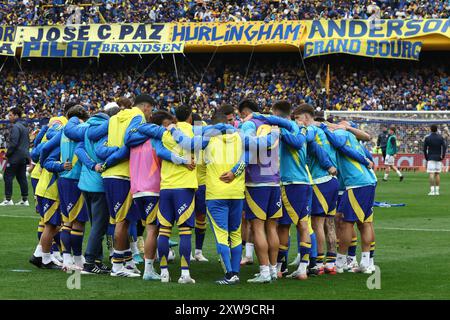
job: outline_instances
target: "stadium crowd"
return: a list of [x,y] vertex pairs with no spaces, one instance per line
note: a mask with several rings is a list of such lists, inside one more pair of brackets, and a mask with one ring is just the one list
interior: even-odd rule
[[73,24],[106,23],[142,23],[184,21],[208,22],[215,21],[225,22],[230,21],[267,21],[314,19],[366,19],[371,18],[400,19],[446,18],[450,17],[450,0],[383,0],[373,1],[367,0],[337,1],[297,0],[230,0],[226,1],[210,0],[179,0],[175,1],[159,0],[50,0],[2,0],[0,4],[0,18],[2,24],[19,25],[50,25]]

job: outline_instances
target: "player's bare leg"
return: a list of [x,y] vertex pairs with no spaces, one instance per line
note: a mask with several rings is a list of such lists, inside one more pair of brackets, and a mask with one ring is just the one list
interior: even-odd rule
[[[337,237],[336,234],[335,221],[334,217],[330,216],[325,217],[324,225],[325,239],[327,250],[327,252],[331,254],[336,255],[336,242]],[[335,262],[333,263],[328,263],[327,261],[327,268],[334,271],[335,273]]]
[[360,268],[358,269],[362,272],[366,272],[369,268],[370,264],[370,251],[372,242],[374,242],[374,236],[372,224],[371,222],[366,222],[364,223],[358,222],[357,225],[360,232],[361,238],[361,248],[362,248]]
[[[270,270],[269,251],[269,247],[266,232],[265,226],[266,222],[257,218],[251,220],[251,224],[256,254],[259,262],[260,268],[260,274],[254,279],[250,279],[249,282],[270,282],[271,280]],[[266,279],[266,281],[259,281],[261,277],[261,279]]]
[[339,244],[336,264],[337,272],[342,273],[346,267],[347,263],[347,251],[349,246],[350,246],[354,229],[354,222],[341,221],[338,232]]
[[277,260],[279,248],[280,243],[277,231],[277,228],[278,224],[276,219],[268,219],[265,224],[265,229],[267,237],[268,248],[269,260],[270,265],[273,269],[274,270],[270,273],[276,274],[275,272],[277,264]]
[[145,240],[144,247],[144,251],[145,269],[143,277],[144,280],[161,280],[160,276],[154,269],[154,263],[156,258],[157,240],[159,229],[156,224],[150,224],[146,226],[147,236]]
[[242,238],[244,243],[245,241],[245,255],[242,259],[241,261],[241,265],[248,265],[253,264],[253,260],[254,244],[251,226],[251,223],[244,217],[244,213],[243,212],[242,225]]
[[53,239],[56,234],[59,230],[59,226],[52,225],[47,223],[44,228],[42,235],[41,234],[40,244],[42,248],[42,267],[44,268],[55,269],[60,269],[60,267],[59,267],[52,262],[51,257],[51,248]]

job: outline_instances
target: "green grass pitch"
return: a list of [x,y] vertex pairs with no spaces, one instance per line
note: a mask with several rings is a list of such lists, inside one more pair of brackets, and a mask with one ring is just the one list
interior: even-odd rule
[[[36,245],[36,227],[38,220],[33,208],[9,207],[0,208],[0,299],[222,299],[296,299],[300,300],[309,299],[450,299],[450,180],[447,175],[442,175],[441,196],[437,197],[426,196],[429,190],[427,176],[423,173],[406,173],[405,181],[400,183],[394,174],[388,183],[380,181],[375,198],[379,201],[389,201],[395,203],[406,203],[407,207],[393,208],[375,208],[376,247],[375,262],[381,269],[381,290],[369,290],[366,285],[368,275],[358,274],[326,275],[302,281],[283,279],[271,284],[261,285],[252,285],[245,283],[258,269],[257,265],[242,268],[240,285],[229,287],[221,287],[214,284],[222,275],[211,232],[208,230],[204,251],[206,256],[210,259],[209,263],[191,263],[191,274],[198,284],[185,286],[176,283],[180,273],[178,255],[176,261],[169,268],[174,283],[164,285],[158,282],[147,282],[140,279],[113,278],[109,276],[86,275],[81,277],[81,289],[67,290],[66,282],[69,275],[61,271],[40,270],[31,265],[28,260]],[[290,250],[290,261],[295,257],[296,246]],[[19,191],[15,188],[15,200],[18,200]],[[3,182],[1,182],[0,192],[3,196]]]

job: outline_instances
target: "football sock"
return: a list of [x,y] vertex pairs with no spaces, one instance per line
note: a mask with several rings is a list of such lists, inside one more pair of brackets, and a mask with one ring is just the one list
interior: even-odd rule
[[44,229],[44,226],[43,219],[40,219],[39,224],[38,222],[37,233],[38,241],[40,240],[42,233]]
[[288,254],[288,247],[280,244],[279,246],[279,250],[277,258],[277,264],[282,264],[287,262],[286,257],[287,252]]
[[144,272],[147,273],[154,272],[154,259],[145,259],[145,268]]
[[357,241],[357,237],[353,237],[350,245],[348,249],[348,256],[352,257],[356,256],[356,251],[358,242]]
[[63,226],[61,229],[60,236],[60,240],[62,247],[63,255],[66,254],[71,254],[72,250],[71,249],[71,228],[67,226]]
[[371,242],[370,251],[370,265],[373,266],[374,264],[374,260],[375,246],[375,242]]
[[273,274],[277,275],[277,270],[278,272],[277,265],[269,265],[269,270],[271,275]]
[[253,259],[254,245],[253,243],[247,242],[245,245],[245,256],[250,259]]
[[311,251],[311,243],[307,242],[300,242],[300,248],[301,262],[306,263],[308,266],[310,257]]
[[334,267],[336,260],[336,253],[331,252],[327,252],[326,257],[326,266],[330,268]]
[[316,262],[319,267],[323,267],[324,261],[325,258],[324,253],[318,253],[317,255]]
[[135,267],[135,264],[132,258],[132,252],[130,248],[129,248],[124,251],[124,256],[123,260],[125,264],[125,266],[129,266],[133,268]]
[[387,180],[388,178],[388,174],[385,173],[384,175],[384,179]]
[[160,261],[161,275],[168,274],[168,272],[167,268],[168,266],[169,244],[169,239],[171,235],[171,228],[166,228],[168,227],[161,226],[159,231],[158,242],[158,254]]
[[52,247],[52,251],[54,252],[57,251],[61,251],[61,231],[58,231],[54,237],[53,238],[54,243],[53,243]]
[[261,265],[260,268],[260,272],[261,276],[266,277],[270,277],[270,269],[269,265]]
[[362,252],[361,255],[361,266],[366,267],[368,267],[370,263],[370,252]]
[[396,172],[399,177],[403,176],[402,175],[401,170],[400,172],[397,168]]
[[435,187],[435,192],[438,193],[439,193],[440,189],[440,187],[438,186]]
[[42,247],[39,243],[36,247],[33,255],[36,257],[42,257]]
[[206,229],[206,220],[202,221],[196,219],[195,224],[195,248],[199,250],[202,250],[205,237]]
[[339,253],[337,253],[336,266],[339,268],[343,268],[347,262],[347,256]]
[[51,258],[51,254],[50,252],[46,253],[43,252],[42,255],[42,262],[43,264],[47,264],[51,262],[52,261]]
[[135,242],[130,242],[130,245],[131,251],[133,255],[140,254],[137,243],[137,241]]
[[82,230],[72,229],[70,233],[71,244],[71,248],[74,256],[81,256],[82,252],[82,246],[84,233]]
[[119,270],[123,267],[124,259],[124,252],[126,251],[116,250],[114,248],[114,251],[112,259],[112,265],[113,263],[112,270],[113,272],[117,272]]
[[[180,227],[179,230],[180,242],[179,247],[180,261],[182,272],[183,275],[183,270],[189,270],[191,251],[191,242],[192,232],[191,228],[187,227]],[[189,273],[186,274],[189,275]]]

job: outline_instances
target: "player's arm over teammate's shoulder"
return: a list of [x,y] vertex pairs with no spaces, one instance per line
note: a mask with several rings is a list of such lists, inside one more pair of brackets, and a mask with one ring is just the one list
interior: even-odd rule
[[75,154],[81,162],[83,164],[88,168],[93,171],[97,163],[90,158],[85,149],[85,145],[84,142],[80,142],[76,147],[74,151]]
[[139,145],[145,142],[149,139],[161,139],[163,134],[167,130],[163,127],[155,124],[150,123],[146,123],[141,115],[138,115],[133,118],[126,130],[124,140],[124,144],[131,148]]
[[70,139],[77,142],[83,141],[85,136],[86,131],[89,127],[85,125],[79,125],[83,123],[81,123],[78,117],[74,116],[69,119],[69,120],[63,130],[64,130],[64,134]]
[[108,132],[109,121],[105,121],[101,124],[96,126],[90,126],[88,132],[88,139],[95,142],[106,136],[107,136]]
[[104,137],[100,139],[99,143],[96,145],[95,150],[96,155],[102,160],[105,160],[111,155],[119,150],[119,147],[115,146],[111,147],[107,146],[108,136],[104,136]]
[[155,150],[157,156],[163,160],[169,161],[174,163],[177,164],[187,164],[188,162],[187,160],[172,152],[164,146],[161,140],[152,140],[152,145]]

